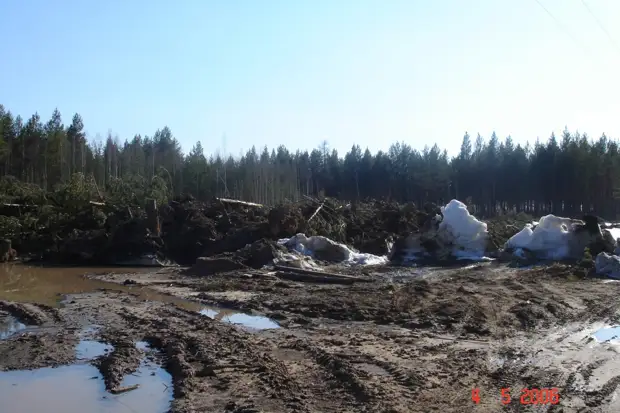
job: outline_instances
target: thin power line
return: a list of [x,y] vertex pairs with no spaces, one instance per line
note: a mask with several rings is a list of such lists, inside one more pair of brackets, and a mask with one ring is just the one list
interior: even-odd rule
[[584,52],[588,55],[590,55],[589,51],[561,22],[561,21],[554,16],[539,0],[534,0],[556,23],[560,29],[564,31]]
[[581,2],[595,21],[599,27],[606,35],[609,40],[619,54],[620,54],[620,45],[616,42],[608,31],[604,26],[602,23],[596,16],[588,5],[585,0],[581,0]]

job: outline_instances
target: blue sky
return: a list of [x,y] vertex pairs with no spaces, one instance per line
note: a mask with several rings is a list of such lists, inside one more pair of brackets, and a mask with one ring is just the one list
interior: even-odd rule
[[[252,147],[285,145],[291,149],[312,149],[325,140],[342,154],[354,144],[376,151],[400,140],[420,149],[435,143],[455,154],[466,131],[488,137],[494,129],[501,138],[511,134],[516,142],[534,141],[538,135],[545,140],[553,130],[559,133],[566,126],[598,137],[603,131],[611,138],[620,138],[620,50],[602,31],[580,0],[539,0],[567,30],[563,28],[533,0],[152,0],[4,0],[0,2],[0,54],[0,104],[27,118],[37,110],[45,121],[57,106],[67,123],[75,111],[83,116],[89,138],[106,135],[109,130],[123,140],[137,133],[148,135],[168,124],[186,152],[199,139],[208,154],[218,150],[235,155]],[[620,45],[620,2],[616,0],[584,0],[616,42]]]

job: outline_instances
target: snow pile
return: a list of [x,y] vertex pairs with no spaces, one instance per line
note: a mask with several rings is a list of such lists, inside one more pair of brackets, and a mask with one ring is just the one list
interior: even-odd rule
[[[608,241],[616,242],[616,245],[612,255],[603,251],[597,255],[595,259],[595,270],[597,274],[604,275],[610,278],[620,279],[620,228],[608,228],[602,232],[607,239],[608,237]],[[606,226],[615,225],[610,223],[605,223]]]
[[[573,255],[572,246],[576,244],[575,228],[576,222],[568,218],[558,217],[552,214],[541,217],[535,229],[531,224],[527,224],[521,231],[510,238],[505,245],[505,249],[513,249],[517,255],[522,252],[521,250],[527,250],[533,252],[538,258],[555,260],[569,258]],[[583,255],[583,248],[580,249],[579,254]]]
[[465,259],[474,261],[489,260],[485,255],[488,239],[487,224],[478,220],[469,213],[465,204],[457,200],[453,200],[441,208],[442,215],[436,215],[426,223],[419,233],[412,234],[397,243],[391,256],[391,260],[407,262],[428,258],[440,261],[454,259],[461,260]]
[[617,255],[613,255],[603,252],[598,254],[595,260],[595,269],[597,274],[605,275],[611,278],[620,279],[620,257]]
[[300,254],[321,260],[333,262],[340,262],[358,265],[375,265],[388,263],[387,257],[364,253],[360,253],[343,244],[338,243],[324,236],[314,236],[308,237],[304,234],[298,234],[290,238],[278,240],[278,244],[283,245],[292,250]]
[[607,228],[606,230],[610,233],[614,240],[616,240],[620,239],[620,228]]
[[451,200],[447,205],[441,208],[443,218],[439,223],[438,229],[437,233],[444,243],[452,246],[451,251],[452,256],[458,259],[478,259],[484,257],[488,238],[487,224],[478,220],[469,213],[465,204],[457,200]]
[[584,216],[584,221],[560,217],[551,214],[542,217],[536,227],[528,223],[521,232],[516,234],[507,241],[504,247],[515,255],[528,251],[534,258],[551,260],[574,259],[579,259],[583,257],[585,248],[589,248],[594,253],[605,251],[609,252],[613,251],[617,244],[612,233],[606,230],[601,230],[600,225],[590,216]]
[[304,256],[294,251],[286,253],[279,252],[277,257],[273,261],[274,264],[278,265],[283,265],[296,268],[315,271],[324,271],[324,268],[318,264],[309,256]]

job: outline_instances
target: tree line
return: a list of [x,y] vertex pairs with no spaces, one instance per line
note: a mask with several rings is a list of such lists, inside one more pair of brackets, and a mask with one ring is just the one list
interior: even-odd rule
[[537,215],[548,213],[575,217],[586,210],[614,220],[620,211],[620,154],[618,143],[603,136],[594,140],[583,134],[566,131],[559,137],[553,135],[545,142],[536,140],[534,144],[516,145],[510,137],[500,140],[494,132],[486,141],[478,134],[474,139],[466,132],[458,155],[451,158],[435,144],[420,151],[403,142],[393,144],[388,151],[373,153],[355,144],[343,157],[326,142],[311,151],[290,151],[286,147],[251,149],[243,156],[205,156],[202,144],[198,141],[186,155],[169,128],[165,126],[150,136],[137,135],[123,141],[109,133],[104,142],[89,142],[86,138],[82,116],[75,114],[66,126],[58,109],[44,122],[37,112],[25,121],[0,105],[0,176],[12,176],[24,182],[50,190],[68,181],[76,173],[92,178],[102,191],[120,181],[140,186],[156,178],[165,182],[171,195],[191,194],[202,201],[217,196],[267,204],[298,200],[304,196],[318,197],[325,196],[347,200],[382,199],[423,205],[428,202],[443,203],[453,198],[466,202],[475,213],[484,216],[513,212],[525,212]]

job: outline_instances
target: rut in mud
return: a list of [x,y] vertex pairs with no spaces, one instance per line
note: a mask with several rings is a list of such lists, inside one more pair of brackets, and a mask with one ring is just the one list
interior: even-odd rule
[[[592,335],[598,328],[620,322],[616,313],[620,300],[620,284],[585,278],[576,268],[559,265],[521,271],[487,263],[463,268],[366,271],[376,281],[349,285],[325,285],[279,280],[267,271],[235,272],[205,278],[185,276],[175,269],[150,273],[93,275],[102,283],[118,282],[116,291],[111,288],[66,296],[61,306],[4,302],[1,310],[27,325],[20,313],[39,313],[40,326],[16,332],[0,341],[0,370],[9,371],[56,366],[69,366],[79,362],[75,349],[84,338],[82,331],[92,325],[88,340],[107,344],[109,351],[86,362],[98,372],[96,382],[121,402],[140,389],[114,395],[140,367],[144,354],[136,344],[146,342],[154,352],[153,360],[170,374],[172,401],[160,411],[267,412],[426,412],[523,410],[518,401],[504,408],[500,403],[500,388],[511,387],[515,396],[522,387],[558,387],[562,399],[559,406],[538,406],[554,412],[613,412],[617,385],[614,342],[598,342]],[[273,322],[264,329],[231,323],[235,311],[269,317]],[[146,287],[155,295],[171,294],[177,297],[166,302],[145,300]],[[481,404],[472,404],[471,389],[480,388]],[[196,306],[183,305],[189,298]],[[223,316],[218,308],[230,308]],[[203,311],[208,303],[213,310]]]

